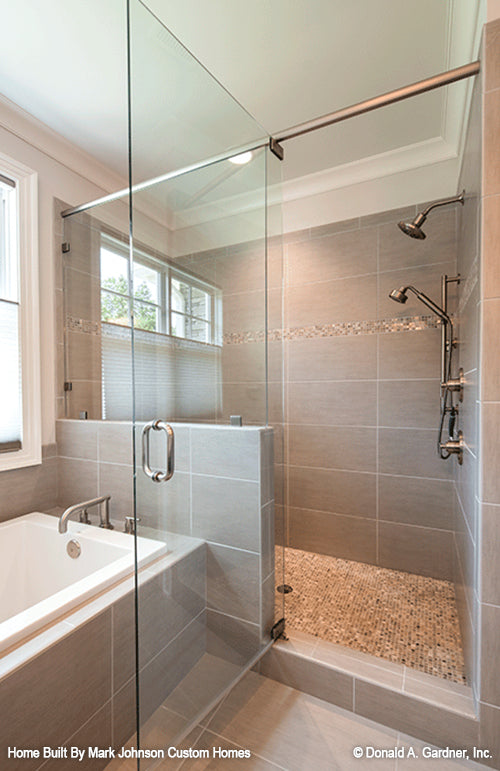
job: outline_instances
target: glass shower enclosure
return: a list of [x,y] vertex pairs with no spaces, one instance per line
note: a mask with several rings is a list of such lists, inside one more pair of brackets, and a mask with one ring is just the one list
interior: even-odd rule
[[[135,537],[135,587],[118,602],[114,618],[116,642],[113,689],[114,745],[161,750],[180,741],[271,644],[273,627],[284,615],[282,595],[274,591],[283,581],[282,525],[274,507],[273,452],[280,456],[283,418],[282,281],[280,162],[269,149],[269,137],[140,1],[129,3],[129,186],[123,192],[78,208],[64,217],[64,379],[66,384],[64,420],[99,422],[98,495],[110,495],[111,523]],[[163,546],[154,562],[145,560],[145,545],[152,540]]]

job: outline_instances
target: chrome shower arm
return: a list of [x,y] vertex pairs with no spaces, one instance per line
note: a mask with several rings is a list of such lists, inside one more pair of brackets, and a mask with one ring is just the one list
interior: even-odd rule
[[438,207],[452,204],[453,203],[464,203],[465,190],[463,190],[462,193],[457,196],[450,198],[444,199],[431,204],[419,215],[425,219],[432,210]]

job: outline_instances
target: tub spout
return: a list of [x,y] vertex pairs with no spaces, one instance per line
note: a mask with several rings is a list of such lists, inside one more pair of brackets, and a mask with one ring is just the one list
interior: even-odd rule
[[76,504],[67,508],[59,518],[58,529],[59,533],[63,534],[67,532],[67,523],[70,516],[92,506],[101,504],[100,515],[100,527],[108,529],[113,529],[109,519],[109,504],[110,496],[106,495]]

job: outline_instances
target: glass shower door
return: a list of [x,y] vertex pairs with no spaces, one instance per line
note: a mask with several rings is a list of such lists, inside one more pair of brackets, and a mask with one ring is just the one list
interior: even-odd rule
[[[134,506],[137,553],[137,695],[139,744],[142,749],[164,748],[179,741],[270,645],[275,618],[275,530],[273,453],[282,420],[281,334],[282,262],[277,192],[280,162],[268,151],[266,134],[139,1],[131,4],[131,124],[132,240],[129,257],[133,318],[132,334],[135,432]],[[145,569],[141,567],[140,538],[163,541],[167,553]],[[209,164],[198,162],[215,155]],[[182,172],[171,171],[192,164]]]

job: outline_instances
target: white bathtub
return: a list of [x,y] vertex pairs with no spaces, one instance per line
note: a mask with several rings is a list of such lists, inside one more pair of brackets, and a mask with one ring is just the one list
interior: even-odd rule
[[[0,651],[4,650],[129,575],[134,572],[134,538],[127,534],[70,521],[66,535],[58,534],[58,518],[40,513],[31,513],[0,524]],[[167,547],[164,542],[138,537],[138,566],[142,568],[153,560],[167,553]],[[68,555],[66,548],[70,540],[76,540],[81,548],[80,556],[75,559]]]

